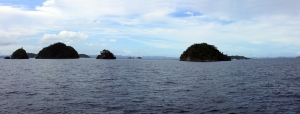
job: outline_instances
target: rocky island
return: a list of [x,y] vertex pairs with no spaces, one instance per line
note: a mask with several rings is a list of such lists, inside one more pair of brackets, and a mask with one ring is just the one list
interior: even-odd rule
[[23,48],[19,48],[21,49],[18,49],[14,52],[13,53],[11,57],[11,59],[29,59],[29,58],[26,53],[26,52]]
[[215,46],[207,44],[208,43],[201,43],[199,44],[194,44],[187,48],[187,50],[182,53],[180,57],[180,61],[186,61],[203,62],[221,61],[229,61],[232,59],[226,55],[225,55],[218,50]]
[[116,58],[113,53],[112,54],[109,50],[105,50],[104,48],[104,50],[100,52],[100,56],[99,54],[96,59],[116,59]]
[[56,43],[44,48],[37,54],[36,59],[78,59],[79,57],[78,53],[77,52],[74,48],[70,46],[67,46],[63,43],[59,42],[57,43]]

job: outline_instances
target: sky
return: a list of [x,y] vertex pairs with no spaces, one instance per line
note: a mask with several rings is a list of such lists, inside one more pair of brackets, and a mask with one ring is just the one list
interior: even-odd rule
[[73,47],[81,54],[95,55],[99,54],[101,50],[107,49],[116,55],[143,56],[158,56],[179,57],[190,46],[196,43],[207,43],[213,45],[226,55],[240,55],[248,57],[293,57],[300,56],[300,0],[0,0],[0,55],[10,55],[16,50],[22,47],[29,53],[37,53],[45,47],[57,42],[62,42]]

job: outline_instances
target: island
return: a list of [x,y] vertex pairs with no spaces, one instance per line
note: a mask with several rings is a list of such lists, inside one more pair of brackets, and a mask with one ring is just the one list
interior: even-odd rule
[[300,58],[300,56],[295,57],[298,58]]
[[199,43],[201,44],[196,43],[187,48],[186,51],[183,52],[180,57],[180,61],[187,61],[200,62],[204,62],[221,61],[229,61],[232,59],[226,55],[225,55],[218,50],[214,45],[210,45],[206,43]]
[[38,55],[37,54],[31,53],[27,53],[27,56],[30,58],[34,58]]
[[91,57],[85,54],[79,54],[79,57],[82,58],[91,58]]
[[137,59],[142,59],[142,57],[137,57]]
[[77,52],[74,48],[70,46],[66,46],[66,44],[59,42],[58,43],[52,44],[49,46],[44,48],[37,54],[36,59],[78,59],[79,57],[78,53]]
[[11,59],[11,58],[7,56],[8,57],[3,58],[6,59]]
[[126,59],[134,59],[134,57],[129,57]]
[[11,57],[11,59],[29,59],[29,58],[26,53],[26,51],[22,48],[20,48],[15,51],[13,53]]
[[100,56],[99,54],[96,59],[116,59],[116,58],[113,53],[112,53],[108,50],[104,49],[104,50],[100,52]]
[[246,60],[251,59],[243,56],[234,55],[236,56],[228,56],[232,59],[230,60]]

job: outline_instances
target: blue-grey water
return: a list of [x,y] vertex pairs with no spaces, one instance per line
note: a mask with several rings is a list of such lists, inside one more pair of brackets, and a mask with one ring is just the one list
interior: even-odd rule
[[98,60],[94,59],[60,60],[37,60],[33,59],[25,60],[6,60],[2,59],[0,62],[0,113],[73,113],[109,113],[113,114],[124,113],[300,113],[300,59],[279,59],[257,60],[243,60],[223,62],[184,62],[173,60]]

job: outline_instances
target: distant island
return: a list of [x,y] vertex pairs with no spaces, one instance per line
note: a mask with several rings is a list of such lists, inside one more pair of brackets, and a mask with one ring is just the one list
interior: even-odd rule
[[300,56],[299,56],[295,58],[300,58]]
[[37,54],[36,59],[78,59],[79,57],[78,53],[77,52],[74,48],[70,46],[67,46],[63,43],[59,42],[57,43],[56,43],[44,48]]
[[[26,53],[26,51],[22,48],[20,48],[15,51],[13,53],[11,57],[11,59],[29,59],[29,58]],[[7,57],[6,59],[8,59]]]
[[11,58],[7,56],[3,59],[11,59]]
[[230,60],[246,60],[251,59],[243,56],[234,55],[236,56],[228,56],[232,59]]
[[91,58],[91,57],[85,54],[79,54],[79,57],[82,58]]
[[186,61],[203,62],[221,61],[229,61],[232,59],[226,55],[225,55],[218,50],[215,46],[207,44],[208,43],[201,43],[199,44],[194,44],[187,48],[187,50],[182,53],[180,57],[180,61]]
[[31,53],[27,53],[27,56],[30,58],[34,58],[38,55],[37,54]]
[[112,54],[109,50],[105,50],[104,48],[104,50],[100,52],[100,56],[99,54],[96,59],[116,59],[116,58],[113,53]]

